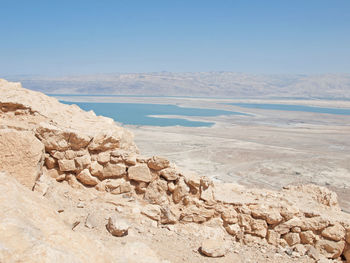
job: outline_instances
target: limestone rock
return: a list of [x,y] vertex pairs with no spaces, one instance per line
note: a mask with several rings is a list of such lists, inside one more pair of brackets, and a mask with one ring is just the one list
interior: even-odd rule
[[77,179],[82,183],[89,186],[94,186],[98,184],[98,181],[96,177],[91,176],[91,175],[88,169],[84,169],[84,170],[80,172],[77,176]]
[[110,160],[110,153],[108,152],[102,152],[97,155],[97,160],[100,164],[104,164],[109,162]]
[[114,262],[119,259],[113,257],[109,251],[102,246],[99,241],[93,239],[88,236],[72,231],[58,216],[55,209],[47,201],[25,187],[18,183],[15,179],[0,173],[0,211],[7,211],[0,216],[0,227],[1,231],[0,240],[1,245],[0,262],[26,262],[30,263],[45,262]]
[[108,231],[113,235],[119,237],[127,235],[128,231],[128,230],[130,227],[129,223],[124,219],[118,217],[114,215],[109,218],[108,223],[106,226]]
[[160,206],[156,205],[149,204],[142,208],[142,209],[141,213],[154,220],[159,221],[160,221],[161,213],[161,211]]
[[238,222],[238,215],[235,209],[233,208],[229,208],[227,209],[226,209],[222,212],[221,217],[225,223],[230,224],[234,224]]
[[308,231],[302,232],[299,234],[301,241],[302,244],[313,244],[316,238],[315,234],[311,231],[310,230]]
[[95,228],[99,225],[99,221],[97,216],[94,214],[88,214],[87,218],[86,216],[85,225],[86,227],[91,229]]
[[33,188],[35,181],[39,178],[45,157],[44,152],[44,146],[35,136],[33,132],[27,131],[17,131],[9,129],[0,129],[0,171],[6,172],[18,180],[22,184],[31,189]]
[[97,134],[96,134],[91,142],[88,147],[89,150],[92,151],[102,151],[113,150],[120,147],[120,138],[111,132],[101,132]]
[[225,228],[228,233],[233,236],[237,236],[241,231],[241,229],[239,225],[237,224],[228,224]]
[[106,191],[111,193],[114,194],[120,194],[130,192],[132,189],[130,183],[126,181],[122,178],[118,179],[111,179],[104,181],[105,189]]
[[251,234],[253,234],[260,237],[266,237],[267,231],[267,225],[266,221],[259,219],[254,219],[249,215],[244,214],[240,214],[239,217],[239,225],[244,228],[245,232]]
[[267,239],[268,243],[276,246],[279,244],[280,236],[280,234],[273,230],[270,230],[270,228],[267,232]]
[[60,171],[65,172],[72,172],[76,170],[77,169],[75,163],[75,161],[73,160],[58,160],[58,163]]
[[335,241],[339,241],[344,239],[345,235],[345,230],[343,226],[338,223],[333,226],[328,227],[322,231],[321,235],[326,238]]
[[152,158],[148,160],[147,164],[149,168],[154,170],[157,171],[161,170],[165,168],[169,167],[170,163],[166,158],[155,156],[152,157]]
[[249,207],[251,211],[252,216],[255,218],[260,219],[264,219],[269,224],[276,224],[282,221],[283,219],[278,210],[279,209],[274,208],[272,208],[262,205],[250,205]]
[[201,179],[200,192],[200,198],[205,201],[208,205],[213,205],[215,202],[214,193],[214,189],[213,184],[210,179],[206,177],[202,177]]
[[176,169],[172,168],[169,167],[169,168],[162,169],[159,174],[161,174],[159,175],[163,177],[168,181],[173,181],[178,179],[179,177],[179,175]]
[[207,239],[203,241],[200,249],[203,254],[209,257],[221,257],[225,255],[226,253],[226,245],[222,240],[216,239]]
[[101,181],[102,180],[110,178],[119,178],[126,174],[126,168],[124,165],[118,164],[114,164],[108,163],[103,169],[103,170],[102,174],[98,175],[98,177]]
[[290,232],[291,233],[287,233],[284,237],[284,238],[290,247],[291,246],[301,243],[300,242],[300,238],[298,233],[294,233]]
[[328,258],[332,258],[334,259],[339,257],[343,251],[345,246],[345,242],[344,241],[340,241],[338,242],[327,240],[318,240],[316,243],[316,250],[317,248],[320,252],[322,254]]
[[97,161],[93,161],[91,164],[89,170],[90,168],[90,173],[94,176],[98,177],[102,177],[103,171],[103,166],[98,163]]
[[87,168],[91,163],[91,159],[90,155],[82,155],[84,156],[76,157],[75,160],[76,166],[78,170],[81,170]]
[[57,163],[56,159],[48,155],[46,156],[45,157],[45,165],[48,169],[52,169],[56,167]]
[[200,176],[199,176],[195,173],[191,172],[187,172],[182,174],[185,180],[186,184],[187,184],[192,188],[196,190],[196,192],[199,192],[200,182]]
[[167,196],[166,192],[168,187],[166,181],[162,180],[161,178],[150,183],[147,188],[145,193],[144,198],[146,200],[152,204],[159,204],[157,205],[167,204],[168,202]]
[[132,180],[140,182],[145,182],[147,183],[151,181],[152,179],[152,177],[149,169],[147,165],[145,164],[141,164],[130,167],[128,170],[128,176],[130,180]]
[[82,189],[83,187],[81,183],[79,182],[74,174],[69,174],[71,173],[67,174],[66,173],[65,179],[72,188],[77,189]]
[[180,220],[184,222],[189,222],[202,223],[207,221],[214,216],[215,211],[212,209],[198,208],[197,206],[193,205],[189,207],[186,207],[182,212],[180,216]]
[[178,218],[176,214],[171,208],[167,206],[163,206],[162,208],[161,206],[161,223],[164,224],[175,224],[177,222],[177,218]]
[[185,195],[186,196],[189,192],[189,188],[185,183],[183,178],[180,178],[180,179],[173,192],[173,200],[175,204],[179,203]]

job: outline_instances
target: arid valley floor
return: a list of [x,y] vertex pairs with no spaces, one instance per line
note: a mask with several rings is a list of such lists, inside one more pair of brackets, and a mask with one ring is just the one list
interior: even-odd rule
[[[216,122],[213,127],[163,127],[126,125],[135,135],[135,141],[143,155],[157,154],[162,155],[179,164],[185,169],[191,170],[215,179],[227,182],[235,182],[247,186],[254,186],[272,189],[280,189],[288,184],[311,183],[327,187],[335,191],[338,195],[341,206],[344,211],[350,212],[350,150],[350,116],[288,111],[251,109],[228,105],[226,103],[240,102],[259,103],[272,103],[302,105],[336,108],[350,108],[350,101],[316,100],[276,100],[185,98],[164,97],[160,98],[134,97],[70,97],[69,100],[78,101],[170,104],[187,107],[223,109],[247,113],[249,116],[236,115],[213,117],[185,117],[191,120]],[[68,100],[66,96],[62,99]]]

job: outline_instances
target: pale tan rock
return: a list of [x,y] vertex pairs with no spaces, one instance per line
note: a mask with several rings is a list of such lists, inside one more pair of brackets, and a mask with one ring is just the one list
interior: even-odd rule
[[82,183],[88,186],[94,186],[98,184],[98,181],[96,177],[91,176],[89,169],[85,169],[79,173],[76,178]]
[[87,218],[86,216],[85,225],[86,227],[92,229],[97,228],[99,224],[99,220],[97,216],[94,214],[88,214]]
[[201,177],[200,194],[200,199],[205,201],[208,205],[212,205],[215,204],[214,192],[214,188],[213,184],[209,178],[205,177]]
[[74,151],[72,150],[69,150],[65,151],[65,159],[74,159],[77,155],[78,154]]
[[107,226],[106,226],[108,231],[113,235],[119,237],[124,236],[128,234],[128,230],[130,227],[129,223],[124,219],[120,218],[115,215],[114,215],[110,217],[109,217]]
[[149,168],[154,170],[157,171],[161,170],[165,168],[169,167],[170,163],[166,158],[155,156],[152,157],[152,158],[148,160],[147,164]]
[[164,224],[175,224],[177,221],[178,217],[173,209],[172,209],[168,206],[162,206],[161,209],[161,223]]
[[150,183],[147,188],[144,197],[144,199],[148,201],[149,203],[154,204],[162,205],[163,204],[167,204],[168,202],[167,196],[166,192],[168,187],[167,188],[167,183],[165,180],[159,179]]
[[45,165],[48,169],[52,169],[56,167],[57,163],[56,159],[50,156],[50,155],[46,155],[48,156],[45,156]]
[[67,159],[65,157],[65,152],[63,151],[64,152],[58,151],[51,151],[51,155],[55,158],[59,160]]
[[6,172],[18,180],[22,184],[31,189],[32,189],[36,181],[40,176],[42,172],[42,168],[45,156],[44,151],[44,146],[35,136],[33,132],[25,131],[17,131],[9,129],[0,129],[0,171]]
[[182,212],[180,216],[180,220],[184,222],[189,222],[202,223],[207,221],[214,216],[216,210],[212,209],[198,208],[197,206],[193,205],[190,206],[185,208]]
[[346,242],[350,244],[350,228],[348,229],[347,230],[345,238]]
[[90,173],[94,176],[98,177],[102,177],[103,171],[103,166],[98,163],[97,161],[93,161],[91,164],[89,170],[90,168]]
[[176,169],[170,167],[168,168],[163,169],[159,172],[160,176],[164,177],[167,181],[174,181],[178,179],[179,178],[179,174]]
[[129,182],[126,181],[122,178],[118,179],[113,179],[109,180],[105,183],[105,187],[106,191],[111,193],[112,194],[121,194],[130,192],[132,189],[132,188]]
[[0,226],[1,232],[0,239],[1,247],[0,258],[1,262],[26,262],[30,263],[45,262],[113,262],[117,261],[101,243],[93,238],[73,231],[60,219],[54,207],[36,193],[29,190],[18,183],[15,179],[0,173],[0,211],[6,211],[0,218]]
[[306,185],[289,186],[288,189],[289,190],[306,193],[319,203],[330,207],[339,209],[339,207],[337,195],[335,192],[331,191],[325,187],[320,186],[316,185],[308,184]]
[[280,236],[280,234],[273,230],[270,230],[270,228],[267,232],[267,236],[266,236],[268,243],[276,246],[279,244]]
[[169,192],[173,193],[176,187],[177,186],[173,183],[175,182],[168,182],[168,188]]
[[75,130],[66,128],[62,129],[54,125],[42,122],[39,125],[36,130],[36,133],[38,137],[42,142],[44,144],[47,151],[55,150],[60,151],[65,151],[69,149],[78,150],[86,147],[89,143],[91,139],[90,137],[82,133],[80,133]]
[[311,246],[312,247],[309,247],[306,253],[307,255],[317,261],[320,260],[321,256],[320,253],[315,247]]
[[313,244],[316,238],[315,234],[311,231],[304,231],[306,232],[302,232],[299,234],[301,241],[302,244]]
[[200,184],[200,176],[197,174],[193,172],[187,172],[182,174],[185,180],[186,184],[187,184],[194,189],[199,192]]
[[324,237],[331,240],[335,241],[339,241],[344,239],[345,237],[345,230],[343,226],[340,224],[338,223],[333,226],[328,227],[323,230],[321,234]]
[[136,160],[137,158],[135,154],[131,154],[133,155],[129,155],[125,157],[124,156],[124,161],[127,165],[132,166],[137,164],[137,160]]
[[269,207],[264,205],[250,205],[249,207],[251,211],[252,216],[255,218],[259,219],[263,219],[269,224],[277,224],[283,220],[283,218],[280,214],[278,210],[278,209]]
[[223,257],[226,253],[226,245],[222,240],[216,239],[207,239],[202,242],[201,247],[200,249],[203,254],[209,257]]
[[343,254],[346,260],[346,263],[349,263],[350,261],[350,246],[349,246],[344,250]]
[[35,183],[34,188],[33,186],[33,191],[37,192],[44,196],[47,192],[49,188],[52,184],[52,178],[48,177],[46,173],[43,173]]
[[103,171],[101,175],[98,175],[98,178],[101,180],[112,178],[119,178],[126,174],[126,168],[124,165],[118,164],[114,164],[108,163],[103,169]]
[[131,181],[132,180],[140,182],[145,182],[147,183],[151,181],[152,179],[152,177],[149,169],[147,165],[145,164],[139,164],[134,166],[133,166],[128,169],[128,177]]
[[73,160],[58,160],[58,163],[60,171],[65,172],[72,172],[76,170],[77,169],[75,163],[75,161]]
[[266,221],[259,219],[253,219],[250,215],[242,214],[241,214],[237,217],[239,218],[239,222],[238,220],[240,226],[243,227],[245,232],[251,234],[261,237],[266,237],[267,231],[267,225]]
[[159,221],[160,221],[161,215],[161,211],[160,206],[156,205],[149,204],[142,208],[141,213],[154,220]]
[[102,152],[97,155],[97,159],[98,163],[103,164],[105,164],[109,162],[110,160],[110,153],[108,152]]
[[301,228],[297,226],[296,227],[292,227],[291,230],[291,232],[296,233],[301,233]]
[[79,182],[74,174],[66,174],[64,181],[65,179],[71,187],[75,189],[82,189],[83,187],[81,183]]
[[328,258],[333,258],[333,259],[337,258],[341,255],[343,251],[345,246],[345,242],[344,241],[334,242],[336,241],[324,240],[318,240],[315,245],[316,249],[320,251],[320,253]]
[[91,158],[90,155],[84,155],[82,156],[76,157],[75,159],[75,163],[78,170],[81,170],[86,168],[90,166],[91,162]]
[[180,178],[179,181],[176,186],[174,190],[172,195],[174,203],[176,204],[180,202],[189,192],[189,188],[184,181],[184,179],[182,178]]
[[292,246],[300,243],[300,238],[298,233],[294,233],[290,232],[290,233],[285,234],[283,238],[285,239],[289,246]]
[[304,245],[300,244],[296,244],[293,248],[293,250],[297,252],[300,256],[302,256],[306,254],[307,250]]
[[235,209],[233,208],[229,208],[227,209],[226,209],[222,212],[221,217],[225,223],[230,224],[234,224],[238,222],[238,215]]
[[92,151],[102,151],[113,150],[120,147],[120,138],[112,133],[113,132],[102,132],[102,131],[97,134],[96,134],[91,142],[88,147],[89,150]]
[[56,179],[57,182],[61,182],[65,180],[66,178],[66,174],[65,173],[61,173],[61,175],[60,173]]
[[43,173],[47,173],[45,174],[50,177],[55,179],[59,177],[59,175],[60,175],[58,170],[56,169],[48,169],[50,170],[46,169],[43,169]]
[[237,236],[241,231],[241,229],[239,225],[237,224],[227,224],[229,225],[225,226],[225,228],[228,233],[233,236]]

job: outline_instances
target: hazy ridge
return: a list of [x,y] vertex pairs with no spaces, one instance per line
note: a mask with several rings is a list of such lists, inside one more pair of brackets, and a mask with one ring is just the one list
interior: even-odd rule
[[215,97],[274,98],[316,98],[339,99],[350,99],[350,74],[290,75],[258,75],[228,72],[173,73],[165,72],[158,73],[138,73],[83,75],[56,77],[34,76],[6,76],[9,80],[22,82],[24,86],[30,89],[48,93],[65,94],[103,94],[144,95],[161,96],[165,95],[172,96],[192,96]]

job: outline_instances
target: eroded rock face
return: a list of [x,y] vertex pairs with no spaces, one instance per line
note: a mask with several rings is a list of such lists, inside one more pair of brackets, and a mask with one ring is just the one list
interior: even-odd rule
[[44,153],[44,146],[35,136],[33,132],[27,131],[18,131],[10,129],[0,129],[0,171],[6,172],[28,188],[32,189],[36,181],[42,173],[42,168],[45,156]]
[[53,208],[33,192],[18,183],[15,179],[0,172],[0,211],[7,211],[0,218],[0,227],[1,231],[0,240],[1,245],[0,258],[0,262],[101,262],[114,262],[116,259],[96,241],[86,236],[72,231],[57,215]]

